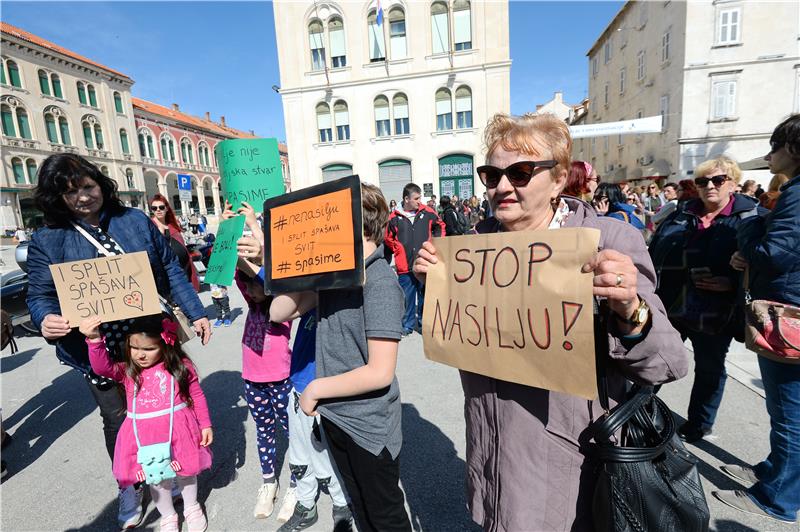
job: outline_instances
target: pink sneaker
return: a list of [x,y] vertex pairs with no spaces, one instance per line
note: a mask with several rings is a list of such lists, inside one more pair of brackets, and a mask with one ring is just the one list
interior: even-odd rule
[[205,532],[207,529],[207,520],[199,503],[193,504],[195,505],[187,506],[184,510],[183,515],[189,532]]
[[178,522],[178,513],[172,513],[174,514],[164,517],[162,516],[159,523],[159,532],[179,532],[180,530]]

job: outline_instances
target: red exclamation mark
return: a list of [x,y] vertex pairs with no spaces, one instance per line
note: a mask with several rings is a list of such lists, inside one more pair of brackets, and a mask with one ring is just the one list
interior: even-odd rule
[[[582,309],[583,305],[578,303],[566,302],[562,302],[562,315],[565,338],[576,322],[579,315]],[[573,349],[573,345],[570,341],[565,340],[562,345],[565,351],[569,351]]]

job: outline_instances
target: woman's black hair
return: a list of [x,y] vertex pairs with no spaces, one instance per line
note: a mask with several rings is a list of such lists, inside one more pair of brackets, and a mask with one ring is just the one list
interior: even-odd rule
[[440,206],[443,210],[451,205],[451,199],[446,195],[445,195],[440,198]]
[[612,205],[616,203],[626,203],[626,198],[622,191],[621,187],[617,184],[604,182],[601,182],[595,191],[594,198],[605,196],[608,198],[609,205]]
[[63,195],[72,187],[77,187],[81,179],[88,177],[94,181],[100,186],[103,196],[103,211],[114,213],[124,210],[124,206],[117,195],[117,183],[112,179],[104,174],[94,165],[81,156],[72,154],[54,154],[45,159],[38,172],[38,183],[34,191],[33,197],[37,208],[44,214],[44,225],[49,226],[67,226],[74,216],[63,200]]
[[770,144],[773,151],[781,147],[785,146],[790,154],[795,157],[800,156],[800,114],[795,114],[790,116],[775,128],[770,139]]

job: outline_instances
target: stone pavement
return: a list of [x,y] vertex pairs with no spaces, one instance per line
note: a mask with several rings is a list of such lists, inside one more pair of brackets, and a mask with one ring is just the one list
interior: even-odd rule
[[[4,425],[15,438],[3,454],[10,473],[0,488],[0,528],[5,531],[76,530],[116,530],[116,489],[103,443],[100,419],[81,375],[56,363],[53,349],[37,336],[19,339],[20,352],[12,356],[6,351],[0,360]],[[464,493],[464,437],[463,400],[457,370],[425,360],[420,336],[415,334],[401,342],[398,375],[402,391],[404,446],[401,456],[401,475],[415,531],[479,530],[466,513]],[[232,327],[216,329],[210,345],[202,349],[196,341],[189,349],[198,366],[210,407],[215,432],[213,469],[200,477],[201,495],[207,510],[210,530],[256,531],[277,529],[276,519],[255,520],[251,512],[261,477],[254,439],[254,426],[242,398],[240,341],[244,320],[241,297],[231,289],[235,320]],[[731,357],[731,376],[722,405],[713,439],[688,448],[698,456],[712,514],[712,529],[723,531],[799,530],[797,526],[780,525],[728,509],[710,496],[711,489],[734,489],[739,486],[717,470],[722,463],[753,463],[763,458],[768,450],[769,421],[758,386],[757,369],[752,373],[755,356],[736,346]],[[692,376],[664,387],[661,393],[679,417],[685,414]],[[320,498],[320,521],[312,530],[331,530],[330,498],[323,493]],[[143,529],[157,529],[158,513],[150,503]],[[282,460],[281,483],[287,485],[288,465]],[[208,292],[200,296],[213,314]],[[281,438],[280,457],[286,448],[285,439]]]

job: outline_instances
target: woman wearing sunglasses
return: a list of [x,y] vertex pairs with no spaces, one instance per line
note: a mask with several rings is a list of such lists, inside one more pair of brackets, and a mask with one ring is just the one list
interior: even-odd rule
[[[626,376],[641,383],[658,384],[680,378],[686,373],[688,361],[679,336],[668,322],[664,308],[654,292],[655,278],[641,234],[628,224],[606,217],[599,217],[588,203],[562,194],[570,167],[571,139],[566,123],[553,116],[527,114],[519,118],[497,113],[485,129],[486,165],[476,169],[486,188],[494,215],[475,226],[478,233],[533,230],[558,230],[563,227],[583,227],[600,229],[600,250],[581,270],[594,276],[594,295],[607,300],[609,309],[610,383],[615,400],[623,398]],[[461,376],[465,399],[468,501],[474,520],[488,530],[592,530],[591,494],[595,485],[593,460],[582,453],[579,444],[591,422],[602,415],[600,404],[564,393],[552,392],[462,371]],[[414,271],[423,282],[429,267],[437,262],[435,246],[426,241],[416,260]]]
[[742,173],[736,162],[724,156],[701,163],[694,171],[694,181],[699,197],[680,205],[674,214],[661,223],[650,244],[650,251],[658,276],[658,293],[667,308],[671,321],[683,336],[691,340],[695,362],[695,378],[690,398],[686,423],[677,428],[679,436],[687,442],[695,442],[710,434],[723,394],[726,378],[725,359],[733,337],[743,338],[744,328],[743,316],[737,310],[737,290],[740,284],[739,274],[728,264],[737,247],[736,232],[745,219],[761,212],[754,198],[733,193]]
[[178,258],[179,262],[187,277],[196,291],[200,290],[199,278],[188,250],[183,237],[180,225],[167,199],[162,194],[155,194],[150,201],[150,209],[152,213],[152,221],[158,227],[160,232],[167,238],[173,251]]

